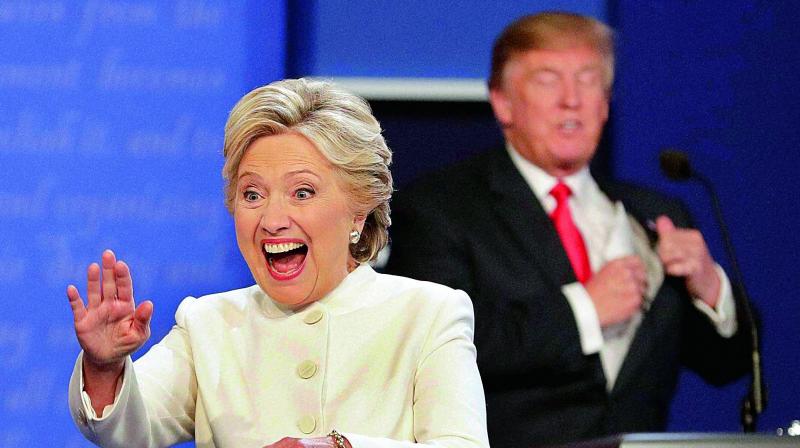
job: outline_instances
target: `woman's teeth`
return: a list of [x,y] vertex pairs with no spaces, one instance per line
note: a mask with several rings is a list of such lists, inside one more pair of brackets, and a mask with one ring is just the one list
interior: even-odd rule
[[281,253],[287,252],[305,246],[301,243],[291,242],[293,243],[281,243],[275,244],[265,243],[263,247],[264,247],[265,252],[272,254]]

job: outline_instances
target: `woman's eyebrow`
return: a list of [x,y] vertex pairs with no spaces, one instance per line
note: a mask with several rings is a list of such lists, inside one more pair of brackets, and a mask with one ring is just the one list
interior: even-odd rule
[[288,178],[294,176],[303,174],[307,174],[317,178],[321,178],[321,176],[314,171],[310,169],[306,168],[302,168],[300,169],[292,170],[287,172],[284,177]]
[[261,177],[258,173],[251,171],[243,171],[237,178],[237,179],[241,179],[248,176],[253,177],[260,179],[261,179]]

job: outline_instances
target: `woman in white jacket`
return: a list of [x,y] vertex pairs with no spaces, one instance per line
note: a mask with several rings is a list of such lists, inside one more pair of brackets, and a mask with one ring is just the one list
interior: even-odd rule
[[300,79],[275,82],[248,93],[234,106],[225,129],[225,201],[234,218],[238,245],[257,283],[251,287],[182,301],[176,313],[176,324],[167,336],[134,363],[130,356],[148,339],[152,302],[135,305],[130,269],[109,250],[88,268],[86,303],[72,284],[66,289],[82,351],[76,362],[69,393],[71,414],[82,433],[97,445],[128,447],[166,446],[193,439],[198,447],[487,447],[484,398],[472,341],[474,324],[471,303],[465,293],[439,285],[375,273],[367,263],[386,245],[392,180],[389,170],[391,155],[366,102],[327,83]]

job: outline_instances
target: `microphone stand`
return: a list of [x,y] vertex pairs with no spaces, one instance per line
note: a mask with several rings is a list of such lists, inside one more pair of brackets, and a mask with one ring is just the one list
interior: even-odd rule
[[742,298],[740,305],[750,328],[751,346],[752,379],[749,390],[742,403],[741,416],[741,421],[744,432],[751,433],[756,431],[758,415],[763,412],[766,405],[766,393],[762,375],[762,363],[760,355],[760,348],[758,331],[741,272],[738,265],[737,259],[727,226],[723,218],[721,204],[710,180],[695,170],[691,170],[690,176],[698,181],[707,191],[711,199],[716,220],[721,230],[724,246],[731,264],[735,287],[739,290]]

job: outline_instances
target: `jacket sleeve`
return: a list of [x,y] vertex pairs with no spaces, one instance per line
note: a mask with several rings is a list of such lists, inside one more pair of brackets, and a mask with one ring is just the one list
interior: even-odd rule
[[191,353],[186,333],[180,326],[185,308],[183,303],[176,315],[178,323],[161,342],[155,345],[136,362],[132,362],[130,357],[126,360],[122,383],[112,406],[105,409],[102,416],[94,417],[90,399],[83,391],[82,354],[78,357],[70,382],[69,391],[70,410],[77,427],[87,439],[102,447],[156,447],[167,446],[192,439],[194,431],[194,411],[197,386],[193,369]]
[[[682,343],[681,350],[681,362],[702,377],[706,382],[716,385],[726,384],[739,378],[751,370],[751,326],[743,307],[745,298],[735,284],[731,283],[736,311],[737,330],[732,336],[726,337],[721,335],[713,321],[695,306],[689,305],[684,307]],[[648,218],[653,220],[660,214],[667,214],[678,227],[694,228],[693,219],[683,203],[677,200],[662,198],[659,202],[652,198],[648,202],[658,205]],[[667,276],[665,287],[675,288],[687,304],[693,300],[686,289],[684,279]]]
[[488,448],[485,401],[481,379],[475,362],[476,352],[473,342],[474,317],[470,300],[463,291],[450,291],[450,296],[443,300],[436,300],[441,304],[430,327],[417,365],[413,391],[414,431],[417,443],[391,440],[348,433],[344,434],[355,448],[447,447],[452,448]]

